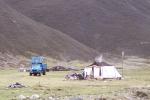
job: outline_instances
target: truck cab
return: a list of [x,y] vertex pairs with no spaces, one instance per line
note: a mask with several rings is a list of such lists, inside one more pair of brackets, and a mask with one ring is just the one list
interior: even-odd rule
[[29,75],[32,76],[33,75],[37,75],[41,76],[41,74],[46,75],[46,73],[47,65],[44,57],[38,56],[34,56],[36,57],[32,57],[31,66]]

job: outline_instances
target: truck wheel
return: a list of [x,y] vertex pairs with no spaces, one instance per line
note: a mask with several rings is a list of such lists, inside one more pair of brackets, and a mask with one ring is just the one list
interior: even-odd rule
[[29,73],[30,76],[32,76],[32,73]]
[[46,72],[44,70],[43,75],[46,75]]

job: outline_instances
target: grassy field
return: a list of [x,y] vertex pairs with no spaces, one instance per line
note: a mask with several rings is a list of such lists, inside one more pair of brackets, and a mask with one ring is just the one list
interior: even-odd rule
[[[47,97],[52,96],[62,98],[66,96],[88,95],[107,96],[113,96],[113,94],[117,92],[118,93],[123,91],[127,88],[134,87],[142,87],[150,85],[150,76],[149,78],[150,72],[150,68],[143,68],[139,69],[128,69],[124,70],[124,79],[122,80],[116,80],[108,81],[94,80],[70,81],[66,81],[64,78],[65,75],[73,72],[48,72],[47,75],[43,76],[29,76],[29,73],[23,72],[24,73],[19,72],[16,70],[1,70],[0,73],[0,96],[1,100],[7,100],[14,99],[21,94],[26,96],[30,96],[33,94],[37,94],[44,98],[49,98]],[[8,85],[14,83],[17,82],[24,84],[27,87],[25,88],[15,89],[11,89],[7,88]]]

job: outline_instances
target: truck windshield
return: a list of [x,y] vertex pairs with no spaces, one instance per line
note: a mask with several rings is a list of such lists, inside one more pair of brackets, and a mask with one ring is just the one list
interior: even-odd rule
[[32,64],[32,69],[37,70],[41,70],[41,68],[40,64]]

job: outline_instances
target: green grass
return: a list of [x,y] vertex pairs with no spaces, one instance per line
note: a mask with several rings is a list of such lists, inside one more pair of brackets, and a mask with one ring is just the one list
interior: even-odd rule
[[[113,93],[122,91],[126,88],[137,86],[145,86],[150,85],[150,76],[149,78],[150,72],[150,68],[145,68],[141,69],[133,69],[131,70],[127,69],[124,71],[124,75],[125,79],[123,80],[104,81],[98,80],[94,80],[70,81],[66,81],[64,78],[65,75],[72,72],[48,72],[47,75],[38,77],[36,76],[29,76],[29,73],[24,73],[18,72],[15,70],[1,70],[0,73],[0,96],[2,100],[8,100],[16,97],[21,94],[26,96],[30,96],[35,93],[40,95],[43,97],[53,96],[62,97],[68,96],[85,95],[104,95],[109,96],[113,95]],[[16,89],[8,89],[7,86],[12,83],[16,83],[14,82],[19,82],[27,86],[26,88]]]

